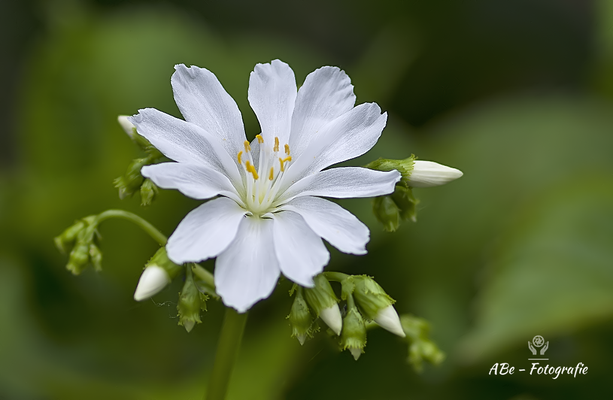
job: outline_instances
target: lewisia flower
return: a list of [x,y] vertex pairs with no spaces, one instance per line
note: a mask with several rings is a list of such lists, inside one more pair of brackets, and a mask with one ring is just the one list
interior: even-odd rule
[[324,169],[330,166],[362,155],[374,146],[386,124],[387,115],[374,103],[355,105],[355,96],[348,76],[336,67],[323,67],[309,74],[301,88],[297,90],[293,71],[286,63],[276,60],[268,64],[258,64],[250,75],[248,98],[261,126],[261,133],[251,142],[247,141],[239,108],[212,72],[202,68],[177,65],[171,80],[175,100],[185,120],[178,119],[155,109],[144,109],[128,120],[136,126],[138,133],[147,139],[168,158],[175,161],[142,167],[141,173],[161,188],[176,189],[194,199],[213,199],[192,210],[182,221],[167,242],[168,257],[175,263],[198,262],[216,256],[215,277],[216,290],[225,304],[243,312],[272,293],[281,272],[291,280],[305,287],[313,287],[313,277],[322,271],[330,259],[322,238],[345,253],[364,254],[370,231],[356,217],[336,204],[320,197],[345,198],[370,197],[391,193],[401,174],[397,171],[383,172],[355,167]]

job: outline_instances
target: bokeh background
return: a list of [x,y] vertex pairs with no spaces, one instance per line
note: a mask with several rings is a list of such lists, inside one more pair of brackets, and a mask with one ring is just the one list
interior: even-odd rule
[[[432,337],[448,356],[444,363],[418,374],[406,363],[407,345],[386,331],[371,331],[365,354],[356,362],[323,332],[303,346],[290,337],[288,283],[282,283],[272,297],[253,307],[229,395],[229,399],[511,399],[515,400],[612,398],[613,329],[613,2],[580,0],[294,1],[159,1],[78,0],[4,1],[0,2],[0,355],[0,399],[194,399],[202,397],[210,371],[224,307],[211,301],[202,322],[189,335],[177,324],[176,302],[181,283],[176,282],[150,301],[136,303],[131,297],[144,263],[157,248],[151,239],[126,221],[107,221],[102,227],[103,273],[89,269],[76,278],[63,268],[67,258],[56,251],[52,239],[78,218],[115,207],[137,212],[168,234],[197,202],[165,190],[151,208],[140,208],[138,197],[120,201],[112,182],[139,153],[116,123],[116,116],[150,106],[178,116],[169,85],[174,63],[193,64],[211,69],[238,103],[251,138],[260,131],[246,100],[249,73],[255,64],[280,58],[294,67],[299,85],[309,72],[323,65],[338,65],[351,76],[359,102],[375,101],[389,113],[388,125],[377,147],[355,165],[380,157],[399,158],[412,154],[462,169],[466,176],[448,186],[414,191],[421,200],[417,223],[405,223],[396,234],[386,233],[373,217],[369,199],[342,202],[372,229],[368,255],[360,258],[333,252],[329,269],[373,276],[397,301],[397,310],[426,318],[432,325]],[[487,376],[495,362],[509,362],[520,368],[528,366],[527,342],[538,333],[551,342],[547,354],[552,365],[572,366],[581,361],[590,368],[586,377]]]

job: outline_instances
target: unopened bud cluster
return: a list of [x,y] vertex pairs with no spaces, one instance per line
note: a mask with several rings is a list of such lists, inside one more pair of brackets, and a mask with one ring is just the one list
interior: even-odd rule
[[101,270],[102,254],[97,244],[99,236],[97,230],[98,223],[96,215],[86,217],[77,221],[60,235],[54,238],[55,243],[58,249],[63,253],[69,253],[69,259],[66,268],[74,274],[78,276],[89,264],[93,265],[96,270]]
[[401,220],[409,220],[416,221],[416,206],[420,201],[413,196],[412,188],[422,188],[442,185],[459,178],[464,174],[460,170],[429,161],[418,160],[412,155],[402,160],[385,159],[381,158],[370,163],[366,167],[374,170],[385,171],[399,170],[402,177],[400,182],[396,185],[395,190],[392,194],[375,198],[373,207],[373,211],[377,219],[383,224],[386,231],[392,232],[398,229]]
[[402,315],[401,322],[403,328],[406,333],[409,344],[409,355],[407,361],[413,366],[416,371],[421,372],[423,369],[423,361],[427,361],[435,365],[439,364],[444,360],[445,355],[429,337],[430,326],[426,320],[410,315]]
[[367,322],[372,321],[391,332],[401,337],[405,337],[398,315],[393,306],[394,301],[372,278],[365,276],[355,276],[333,273],[329,274],[331,280],[336,280],[342,284],[342,298],[347,304],[347,312],[342,316],[338,305],[339,301],[334,292],[327,277],[327,272],[314,277],[314,288],[303,288],[295,285],[290,294],[295,294],[294,302],[288,317],[292,327],[292,336],[297,338],[301,344],[317,330],[315,326],[317,316],[322,319],[339,339],[341,348],[349,351],[356,360],[360,357],[366,344],[366,336]]
[[146,206],[151,204],[158,192],[157,186],[149,179],[144,178],[141,174],[141,170],[144,166],[156,163],[162,159],[163,155],[146,139],[138,134],[133,124],[128,121],[127,116],[118,116],[118,122],[132,141],[142,150],[146,153],[146,157],[134,159],[129,165],[124,175],[119,177],[114,180],[115,187],[119,189],[119,195],[121,199],[132,196],[138,191],[141,197],[141,205]]

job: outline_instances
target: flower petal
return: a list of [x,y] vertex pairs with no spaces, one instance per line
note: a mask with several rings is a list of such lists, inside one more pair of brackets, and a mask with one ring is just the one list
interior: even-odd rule
[[357,218],[352,214],[337,204],[327,200],[316,197],[308,196],[304,196],[295,198],[286,204],[280,207],[280,209],[294,211],[302,216],[308,225],[316,234],[324,239],[339,250],[345,253],[362,255],[367,253],[365,246],[369,239],[369,229]]
[[139,110],[139,114],[129,118],[129,121],[135,125],[138,133],[146,138],[160,151],[167,157],[175,161],[191,164],[202,165],[223,173],[229,177],[233,182],[242,182],[236,162],[223,147],[220,139],[194,124],[187,122],[151,108]]
[[374,103],[365,103],[354,108],[322,127],[318,135],[318,141],[313,140],[300,156],[290,166],[284,176],[285,184],[322,170],[331,165],[357,157],[365,153],[375,145],[386,123],[387,113],[382,114],[378,105]]
[[235,308],[238,312],[245,312],[258,301],[270,296],[277,282],[280,272],[273,239],[272,226],[274,221],[270,219],[263,219],[247,217],[241,221],[236,237],[224,252],[219,255],[216,261],[215,274],[216,291],[222,298],[225,305]]
[[205,203],[190,212],[180,223],[168,241],[167,248],[168,256],[175,264],[182,264],[186,262],[198,262],[218,255],[227,248],[236,236],[239,225],[247,212],[234,201],[223,196]]
[[288,65],[278,60],[274,60],[269,64],[257,64],[250,76],[248,95],[248,100],[258,119],[265,142],[273,144],[274,138],[278,136],[281,146],[289,142],[292,115],[297,92],[294,73]]
[[286,277],[302,286],[309,287],[314,286],[313,277],[322,271],[329,260],[329,253],[320,237],[311,229],[300,215],[292,211],[283,211],[270,216],[274,220],[273,229],[273,238],[275,242],[275,249],[281,271]]
[[171,79],[175,101],[181,113],[188,122],[195,124],[220,138],[229,155],[234,155],[242,149],[243,143],[246,138],[241,114],[236,103],[223,87],[215,75],[206,69],[194,66],[188,67],[181,64],[175,66],[175,72]]
[[177,189],[182,193],[189,197],[196,199],[207,199],[219,195],[228,196],[238,203],[242,203],[237,193],[237,190],[226,176],[219,172],[205,166],[181,163],[168,162],[146,166],[141,169],[141,173],[144,177],[149,178],[158,186],[164,189]]
[[388,194],[393,192],[395,187],[395,183],[399,181],[401,177],[400,173],[396,170],[387,172],[383,172],[359,167],[343,167],[326,170],[306,177],[294,184],[284,193],[279,198],[279,203],[285,203],[297,197],[310,195],[311,196],[318,196],[338,198],[348,198],[373,197]]
[[343,71],[336,67],[322,67],[309,74],[300,88],[296,100],[294,112],[292,118],[291,134],[289,144],[294,158],[300,155],[312,141],[320,140],[321,133],[320,129],[327,124],[353,108],[356,100],[350,79]]

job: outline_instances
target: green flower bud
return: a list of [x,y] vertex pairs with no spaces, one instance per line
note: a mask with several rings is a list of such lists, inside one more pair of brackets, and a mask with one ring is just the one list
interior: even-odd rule
[[179,319],[178,324],[182,326],[189,332],[192,330],[196,323],[201,323],[200,313],[201,309],[206,310],[206,301],[207,297],[200,293],[197,288],[193,279],[193,275],[190,268],[187,268],[186,279],[182,290],[179,295],[179,300],[177,308]]
[[68,228],[58,236],[53,239],[59,251],[63,253],[67,253],[70,247],[72,247],[78,236],[81,232],[86,226],[86,223],[82,220],[77,220],[73,225]]
[[140,188],[141,202],[141,206],[148,206],[152,203],[158,192],[158,187],[148,178],[143,181],[143,183]]
[[138,134],[135,126],[128,120],[128,116],[120,115],[118,118],[118,122],[129,137],[139,148],[143,150],[153,159],[160,158],[164,156],[144,137]]
[[445,355],[428,336],[430,327],[427,321],[421,318],[415,317],[411,315],[402,315],[401,321],[404,332],[406,332],[409,343],[409,355],[407,360],[414,368],[418,372],[423,371],[423,361],[425,360],[435,365],[439,364],[445,359]]
[[364,348],[366,345],[366,329],[363,317],[357,309],[356,307],[351,307],[347,313],[343,320],[343,326],[340,343],[343,350],[349,350],[356,361],[358,360],[362,353],[364,353]]
[[365,167],[368,168],[380,171],[388,171],[397,170],[401,173],[402,177],[401,182],[407,183],[409,180],[414,167],[415,155],[411,155],[411,156],[405,159],[400,160],[386,159],[380,158],[366,165]]
[[401,182],[408,187],[429,187],[442,185],[459,178],[464,174],[460,170],[443,165],[435,162],[418,160],[412,155],[404,160],[379,159],[367,164],[366,168],[384,171],[398,170],[402,176]]
[[413,196],[412,189],[401,185],[396,185],[395,190],[390,196],[393,201],[398,209],[400,217],[405,220],[410,220],[416,223],[416,207],[419,203],[419,200]]
[[355,287],[354,288],[353,294],[358,305],[368,319],[373,320],[380,311],[395,303],[395,300],[390,297],[374,279],[365,275],[357,276],[358,275],[347,278],[352,280]]
[[338,300],[328,280],[321,273],[314,278],[315,287],[311,288],[304,288],[304,296],[307,302],[317,317],[319,317],[338,335],[340,334],[342,326],[342,319],[338,305]]
[[89,244],[82,241],[78,241],[76,245],[72,250],[69,256],[69,261],[66,267],[71,272],[75,275],[79,275],[88,264],[89,262]]
[[392,196],[381,196],[374,198],[373,204],[373,212],[378,221],[382,223],[386,232],[393,232],[397,230],[400,224],[400,211],[398,207],[391,197]]
[[288,318],[292,327],[292,336],[297,338],[301,345],[303,345],[307,338],[312,338],[315,331],[314,326],[314,319],[306,302],[303,296],[302,289],[298,286],[296,293],[291,309],[290,313],[287,318]]
[[139,190],[145,179],[140,172],[142,167],[150,163],[152,161],[148,158],[139,158],[133,160],[129,165],[124,175],[115,179],[114,182],[115,187],[119,189],[119,194],[120,200],[131,196],[138,190]]
[[99,248],[93,243],[92,242],[89,246],[89,258],[96,271],[101,271],[102,269],[101,263],[102,261],[102,254]]

